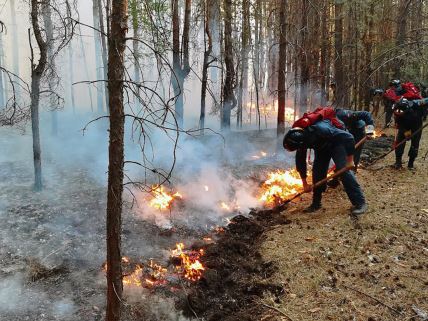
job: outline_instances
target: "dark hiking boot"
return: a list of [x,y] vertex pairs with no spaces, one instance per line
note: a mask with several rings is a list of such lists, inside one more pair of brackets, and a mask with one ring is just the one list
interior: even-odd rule
[[414,159],[410,158],[408,162],[408,169],[410,170],[414,170],[416,169],[414,165]]
[[399,170],[403,168],[402,163],[400,162],[395,162],[392,166],[393,169]]
[[321,204],[319,203],[312,203],[310,206],[303,210],[304,213],[312,213],[316,212],[322,208]]
[[365,213],[368,209],[368,207],[366,203],[362,203],[364,204],[354,206],[351,211],[351,215],[354,217],[357,217]]

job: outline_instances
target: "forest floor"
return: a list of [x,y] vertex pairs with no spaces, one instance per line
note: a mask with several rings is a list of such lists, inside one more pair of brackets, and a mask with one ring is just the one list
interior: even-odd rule
[[[428,132],[423,137],[416,172],[405,170],[395,171],[387,166],[394,161],[391,155],[370,168],[362,169],[358,175],[369,203],[369,210],[356,226],[348,217],[349,203],[341,187],[326,192],[323,211],[314,215],[302,214],[301,210],[310,203],[310,194],[289,205],[282,213],[255,211],[249,216],[238,215],[214,238],[216,242],[208,244],[195,243],[206,250],[202,260],[207,269],[198,284],[185,283],[176,291],[125,288],[127,303],[123,321],[178,321],[190,319],[229,320],[424,320],[428,305],[428,243],[427,239],[428,205],[425,194],[428,184],[428,165],[422,158],[428,150]],[[80,167],[50,166],[48,156],[45,168],[45,191],[33,193],[30,183],[32,179],[31,156],[29,149],[18,158],[29,161],[14,161],[2,155],[0,170],[0,320],[17,321],[52,321],[103,320],[105,305],[105,277],[102,267],[105,257],[105,187],[92,179]],[[127,203],[123,217],[123,254],[137,260],[152,258],[162,264],[168,264],[168,251],[182,240],[189,244],[202,238],[201,230],[183,227],[166,230],[135,216]],[[262,160],[258,162],[240,162],[233,171],[243,176],[284,165],[283,160],[275,164]],[[3,155],[16,154],[15,145],[9,136],[1,135]],[[267,147],[270,135],[254,140],[255,145]],[[188,318],[183,317],[179,311],[184,311]]]

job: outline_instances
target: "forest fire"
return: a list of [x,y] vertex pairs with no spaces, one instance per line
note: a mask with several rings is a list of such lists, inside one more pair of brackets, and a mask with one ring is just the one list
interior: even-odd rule
[[178,259],[179,259],[179,263],[175,267],[179,274],[183,275],[187,279],[191,281],[196,281],[200,279],[205,268],[200,261],[200,257],[205,253],[201,248],[199,251],[184,251],[184,243],[177,243],[175,249],[171,251],[172,257]]
[[173,202],[178,199],[182,199],[182,195],[181,194],[177,192],[173,194],[166,191],[163,186],[157,186],[153,188],[153,198],[149,201],[149,205],[154,208],[161,210],[167,210],[171,208]]
[[269,206],[276,205],[283,201],[287,199],[291,196],[301,191],[302,187],[302,183],[299,175],[296,169],[284,171],[279,170],[268,174],[268,179],[263,183],[262,188],[262,194],[259,199],[260,201]]

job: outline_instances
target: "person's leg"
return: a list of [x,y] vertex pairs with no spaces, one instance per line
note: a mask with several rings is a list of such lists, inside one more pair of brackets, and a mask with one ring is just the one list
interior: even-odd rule
[[[419,145],[422,134],[422,130],[421,130],[411,138],[411,144],[408,155],[409,157],[408,166],[409,170],[414,168],[414,162],[418,154]],[[418,124],[420,126],[416,126],[414,130],[412,130],[412,134],[416,131],[423,125],[422,122]]]
[[[366,204],[365,198],[362,190],[359,184],[356,179],[354,172],[350,170],[341,175],[341,179],[342,183],[350,201],[355,208],[358,208]],[[342,145],[338,145],[333,148],[332,157],[336,165],[336,169],[339,170],[346,167],[346,153],[345,149]]]
[[[402,157],[404,153],[406,143],[405,142],[395,148],[395,153],[396,159],[394,167],[398,169],[402,167]],[[396,139],[395,143],[394,141],[395,146],[396,146],[406,139],[404,134],[406,130],[402,128],[399,128],[398,131]]]
[[[331,157],[331,153],[329,149],[326,149],[322,151],[315,151],[314,161],[313,165],[312,174],[313,185],[318,182],[327,177],[328,168]],[[313,198],[311,206],[307,210],[308,212],[318,210],[321,206],[322,194],[326,189],[326,184],[313,189]]]

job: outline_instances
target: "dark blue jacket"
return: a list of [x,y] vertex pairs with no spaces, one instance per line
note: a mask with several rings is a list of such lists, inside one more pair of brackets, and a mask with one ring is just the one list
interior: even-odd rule
[[355,142],[352,134],[344,130],[339,129],[332,125],[329,120],[322,120],[311,126],[307,127],[304,131],[304,138],[303,147],[296,151],[296,168],[302,178],[307,178],[307,165],[306,161],[307,153],[307,149],[313,149],[317,152],[323,152],[324,148],[327,153],[328,149],[331,145],[343,145],[347,156],[353,155],[355,150]]
[[371,113],[366,111],[355,111],[343,109],[336,109],[336,116],[339,120],[343,122],[346,128],[351,132],[363,129],[366,125],[374,125],[374,121]]

